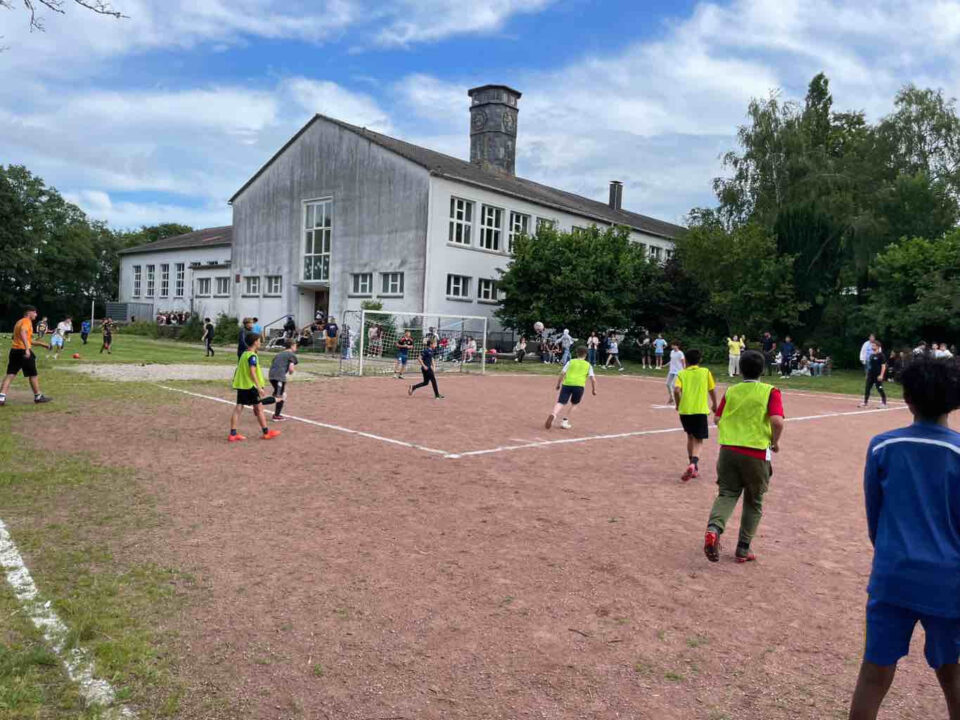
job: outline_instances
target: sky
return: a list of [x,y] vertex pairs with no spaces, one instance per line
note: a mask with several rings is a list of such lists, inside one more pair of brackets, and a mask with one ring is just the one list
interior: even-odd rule
[[896,91],[907,83],[943,89],[950,98],[960,94],[960,0],[734,0],[707,2],[684,0],[130,0],[110,0],[125,19],[98,16],[65,0],[66,15],[43,12],[44,32],[31,31],[27,14],[16,0],[0,12],[0,164],[23,164],[94,218],[121,229],[170,221],[201,227],[230,224],[229,199],[316,111],[466,159],[469,155],[468,88],[486,83],[507,84],[521,91],[517,175],[604,201],[610,179],[624,182],[624,208],[679,223],[691,208],[713,204],[712,180],[723,172],[720,155],[733,148],[750,99],[778,92],[786,99],[801,99],[810,79],[821,70],[829,76],[837,110],[863,110],[872,121],[890,112]]

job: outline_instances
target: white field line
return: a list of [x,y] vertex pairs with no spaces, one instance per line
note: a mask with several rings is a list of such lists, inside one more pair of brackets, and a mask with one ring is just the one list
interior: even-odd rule
[[[371,439],[386,443],[414,449],[447,457],[451,455],[446,451],[396,439],[386,437],[362,431],[291,415],[286,415],[289,419],[311,425]],[[163,389],[232,406],[236,404],[230,400],[193,392],[158,384]]]
[[49,601],[42,601],[36,586],[4,523],[0,519],[0,564],[13,591],[23,610],[61,661],[69,678],[79,686],[80,691],[88,706],[106,707],[105,718],[136,718],[135,714],[123,705],[114,707],[115,693],[111,685],[104,680],[95,677],[93,665],[86,651],[81,648],[66,648],[68,629],[52,609]]
[[[456,453],[450,453],[445,456],[449,459],[454,459],[548,446],[589,442],[600,440],[604,440],[682,432],[682,427],[671,427],[671,428],[589,436],[556,440],[533,442],[515,445],[502,446],[494,448]],[[838,417],[862,415],[889,412],[904,409],[904,407],[889,407],[869,410],[829,413],[817,415],[787,418],[785,422],[797,422]]]

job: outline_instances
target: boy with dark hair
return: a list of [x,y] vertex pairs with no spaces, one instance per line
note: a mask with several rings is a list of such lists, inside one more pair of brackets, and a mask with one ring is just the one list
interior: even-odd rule
[[239,359],[247,349],[247,334],[253,331],[253,325],[254,321],[252,318],[246,317],[242,319],[238,340],[237,355]]
[[[674,398],[682,426],[687,436],[688,466],[680,478],[685,482],[699,476],[699,456],[703,443],[709,436],[708,427],[709,412],[717,412],[717,401],[714,377],[709,369],[699,367],[701,352],[695,348],[684,352],[686,367],[677,374],[674,389]],[[711,404],[708,409],[708,396]]]
[[874,720],[893,681],[898,660],[908,654],[912,634],[918,620],[925,629],[925,656],[942,687],[951,720],[960,720],[960,502],[960,434],[948,428],[948,415],[960,407],[960,368],[955,361],[918,357],[905,368],[901,378],[904,398],[915,419],[912,425],[875,436],[868,446],[864,478],[865,502],[869,537],[875,551],[867,592],[865,652],[850,710],[849,720]]
[[88,341],[88,337],[90,333],[91,329],[91,324],[89,320],[83,320],[81,324],[81,336],[82,344],[86,345]]
[[396,358],[394,370],[394,376],[398,379],[402,379],[408,363],[409,355],[410,350],[414,348],[414,340],[410,330],[405,330],[403,335],[396,341]]
[[215,328],[209,317],[204,319],[204,331],[201,339],[205,342],[205,357],[211,357],[215,355],[212,345],[212,341],[215,333]]
[[102,321],[102,345],[99,352],[101,355],[105,350],[108,354],[112,354],[112,348],[113,320],[108,317]]
[[273,396],[276,400],[275,409],[271,421],[280,422],[287,420],[282,413],[286,398],[287,375],[294,373],[294,368],[299,363],[296,353],[298,346],[296,338],[286,341],[284,350],[280,352],[274,357],[268,374],[268,378],[273,389]]
[[878,341],[871,339],[870,344],[870,351],[867,355],[866,362],[866,383],[864,393],[864,401],[858,407],[868,407],[871,390],[875,385],[881,398],[882,406],[887,407],[887,400],[883,386],[887,369],[887,359],[882,350]]
[[260,368],[257,352],[260,346],[260,335],[249,331],[245,337],[245,350],[240,356],[234,374],[232,386],[237,392],[236,405],[231,416],[230,434],[227,440],[232,443],[246,440],[246,437],[238,434],[237,426],[244,406],[251,406],[262,431],[261,438],[265,440],[273,439],[279,435],[279,431],[268,429],[262,406],[267,399],[273,402],[273,398],[262,398],[265,392],[264,383]]
[[[584,392],[587,379],[589,378],[592,388],[592,394],[596,396],[596,381],[593,367],[586,359],[588,353],[586,347],[580,347],[576,352],[577,358],[569,360],[563,367],[557,381],[557,389],[560,393],[552,413],[548,417],[545,423],[546,429],[550,429],[556,418],[568,403],[572,403],[572,407],[576,407],[581,402]],[[571,427],[567,416],[562,418],[560,427],[567,430]]]
[[435,336],[429,336],[425,346],[422,351],[420,357],[418,358],[423,378],[422,382],[409,386],[408,395],[412,396],[416,390],[429,384],[432,385],[435,395],[435,399],[443,399],[444,396],[439,393],[434,368],[437,341]]
[[4,406],[6,402],[6,393],[17,374],[21,372],[28,381],[34,393],[34,401],[38,404],[50,402],[51,398],[44,396],[40,390],[36,362],[36,355],[32,348],[35,345],[49,349],[47,344],[33,339],[34,329],[32,324],[38,314],[34,306],[24,306],[23,317],[15,324],[12,339],[5,376],[0,384],[0,406]]
[[681,349],[679,341],[674,340],[671,344],[671,351],[669,355],[669,360],[668,373],[666,382],[668,393],[668,405],[674,405],[674,390],[678,373],[685,368],[685,358]]
[[741,563],[757,559],[749,549],[762,515],[762,502],[772,474],[769,451],[777,452],[784,425],[782,397],[779,390],[768,384],[759,381],[764,369],[764,356],[757,351],[747,350],[740,355],[739,365],[744,381],[728,388],[716,412],[720,449],[717,465],[718,495],[712,506],[704,541],[704,553],[711,562],[719,561],[719,539],[742,493],[744,500],[735,559]]

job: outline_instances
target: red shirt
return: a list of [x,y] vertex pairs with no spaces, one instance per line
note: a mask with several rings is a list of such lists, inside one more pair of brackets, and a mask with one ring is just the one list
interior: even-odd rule
[[[781,391],[777,388],[773,388],[769,397],[767,411],[769,417],[776,416],[784,417],[784,414]],[[764,460],[766,459],[766,450],[739,446],[727,446],[721,445],[721,447],[740,454]],[[725,394],[721,401],[715,416],[717,420],[721,419],[725,406],[726,397]]]

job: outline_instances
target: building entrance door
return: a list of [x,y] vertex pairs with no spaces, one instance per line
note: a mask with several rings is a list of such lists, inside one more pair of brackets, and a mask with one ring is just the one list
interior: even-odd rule
[[314,316],[315,318],[317,313],[322,311],[324,319],[329,316],[329,290],[325,288],[323,289],[319,289],[315,291],[315,299]]

